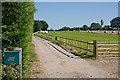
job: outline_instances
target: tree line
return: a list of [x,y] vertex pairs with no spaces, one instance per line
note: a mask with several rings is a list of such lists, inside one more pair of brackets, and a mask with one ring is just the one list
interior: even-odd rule
[[41,31],[42,30],[43,31],[47,30],[47,29],[49,26],[47,22],[43,20],[34,20],[34,27],[33,25],[34,29],[33,32]]
[[[68,31],[78,30],[76,31],[81,30],[119,30],[120,28],[120,17],[116,17],[114,18],[109,22],[112,24],[103,26],[104,22],[102,18],[100,22],[101,23],[94,23],[96,22],[91,23],[91,25],[90,26],[84,25],[81,27],[71,27],[73,28],[69,27],[66,26],[59,29],[57,30],[60,31],[66,31],[70,30]],[[53,29],[50,29],[50,31],[53,31]]]
[[[66,31],[70,30],[68,31],[78,30],[76,31],[83,30],[119,30],[120,28],[120,17],[116,17],[114,18],[109,22],[112,24],[108,25],[104,25],[104,21],[105,20],[101,19],[100,23],[94,23],[96,22],[91,23],[91,25],[90,26],[84,25],[81,27],[71,27],[73,28],[69,27],[66,26],[56,30],[57,31]],[[48,24],[46,21],[42,20],[34,20],[34,32],[36,32],[41,30],[46,31],[44,30],[48,30],[49,25]],[[49,29],[49,31],[54,31],[54,29]]]

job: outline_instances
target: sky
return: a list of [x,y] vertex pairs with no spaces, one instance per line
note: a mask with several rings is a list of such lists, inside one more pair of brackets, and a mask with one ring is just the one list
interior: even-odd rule
[[104,25],[110,25],[110,21],[114,18],[118,16],[118,3],[116,2],[35,2],[35,7],[37,11],[35,12],[34,17],[35,20],[45,20],[49,25],[49,29],[57,29],[61,28],[65,26],[70,27],[83,27],[81,26],[86,25],[90,26],[90,24],[94,22],[96,23],[100,23],[100,20],[103,19],[104,21]]
[[120,0],[33,0],[36,2],[118,2]]

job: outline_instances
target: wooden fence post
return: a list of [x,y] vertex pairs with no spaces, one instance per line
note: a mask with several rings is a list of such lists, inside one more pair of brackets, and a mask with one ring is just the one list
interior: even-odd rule
[[66,40],[65,44],[66,42],[66,48],[67,46],[67,38]]
[[55,36],[55,40],[57,40],[57,36]]
[[[71,46],[72,50],[74,50],[74,48],[75,47]],[[73,40],[71,40],[72,44],[73,46]]]
[[93,52],[97,60],[98,54],[97,45],[97,41],[95,40],[93,40]]
[[[80,45],[81,48],[83,48],[83,46],[82,41],[84,40],[81,40]],[[81,49],[81,52],[83,52],[83,49]]]
[[65,39],[63,37],[64,46],[65,48]]
[[89,46],[88,42],[89,44],[88,40],[86,44],[86,50],[87,48],[86,53],[89,48]]

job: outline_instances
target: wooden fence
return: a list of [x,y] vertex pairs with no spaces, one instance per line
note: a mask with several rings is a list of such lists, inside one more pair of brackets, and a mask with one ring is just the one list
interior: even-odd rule
[[109,43],[105,42],[104,43],[98,42],[95,40],[92,41],[92,42],[80,40],[77,40],[63,37],[50,35],[49,34],[43,35],[41,36],[44,36],[45,39],[49,40],[49,39],[57,41],[62,42],[64,46],[68,47],[73,48],[73,51],[76,47],[76,49],[82,52],[87,52],[92,54],[96,56],[96,58],[101,57],[120,57],[120,50],[118,49],[119,45],[118,43],[112,43],[114,42]]
[[96,47],[98,56],[99,57],[120,57],[119,43],[98,43],[96,44],[97,46],[96,45],[97,49]]
[[[64,43],[64,46],[71,46],[71,48],[74,47],[74,48],[78,48],[80,51],[85,52],[93,53],[94,52],[93,49],[90,47],[93,46],[93,42],[90,42],[86,41],[88,42],[81,40],[77,40],[63,37],[56,37],[56,40]],[[96,53],[94,53],[94,54],[95,54]]]

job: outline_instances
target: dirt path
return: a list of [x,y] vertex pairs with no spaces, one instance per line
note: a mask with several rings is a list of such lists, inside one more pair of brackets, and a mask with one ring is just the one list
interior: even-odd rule
[[[46,41],[37,37],[33,37],[33,42],[35,45],[35,50],[37,55],[40,62],[41,67],[40,68],[42,72],[40,73],[39,77],[42,78],[106,78],[117,77],[117,75],[112,75],[111,72],[116,72],[117,70],[117,68],[112,69],[116,71],[111,71],[110,73],[106,71],[107,69],[106,70],[100,67],[104,67],[100,65],[102,64],[94,63],[93,61],[89,61],[79,58],[72,58],[67,56],[63,54],[52,46]],[[54,45],[58,48],[59,50],[59,46]],[[63,52],[65,52],[64,49]],[[114,64],[114,65],[118,66],[115,64]],[[106,67],[108,67],[107,65]]]

